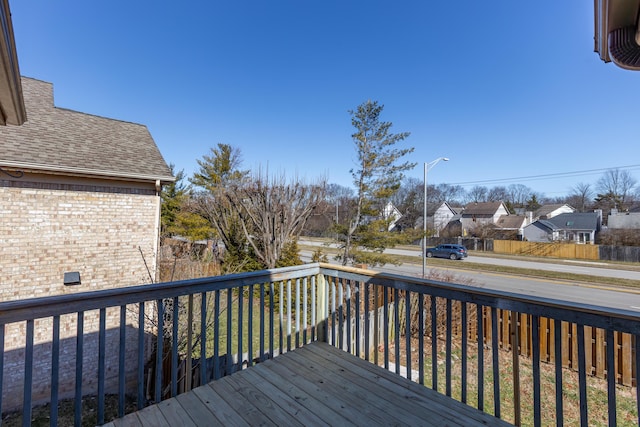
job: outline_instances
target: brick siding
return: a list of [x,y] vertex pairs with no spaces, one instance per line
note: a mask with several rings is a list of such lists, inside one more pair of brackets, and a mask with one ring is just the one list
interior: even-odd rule
[[[160,199],[155,193],[154,185],[123,185],[85,180],[73,183],[31,179],[26,175],[20,179],[0,180],[0,300],[7,301],[137,285],[150,283],[155,274],[158,237]],[[5,326],[3,411],[21,408],[24,374],[25,323]],[[35,321],[33,403],[46,402],[50,395],[52,319]],[[75,380],[76,334],[76,314],[61,317],[60,334],[60,397],[73,396]],[[84,314],[83,394],[96,394],[98,349],[98,311]],[[127,316],[127,361],[137,361],[137,307],[132,307]],[[118,348],[119,310],[109,309],[107,315],[107,348]],[[117,351],[107,351],[107,391],[116,392],[118,370]],[[82,285],[66,286],[62,283],[64,272],[79,271]],[[128,383],[135,380],[135,365],[127,368]],[[153,330],[147,327],[147,336],[151,338]]]

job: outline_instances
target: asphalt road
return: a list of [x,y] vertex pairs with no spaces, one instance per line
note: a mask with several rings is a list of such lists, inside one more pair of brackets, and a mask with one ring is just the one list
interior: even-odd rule
[[[603,277],[614,277],[635,280],[640,280],[640,271],[625,270],[617,268],[607,268],[607,263],[599,263],[568,261],[561,263],[547,263],[539,261],[519,260],[470,255],[465,261],[450,261],[446,267],[434,267],[427,265],[427,270],[435,270],[440,273],[460,278],[460,282],[473,286],[562,300],[566,300],[606,307],[640,312],[640,291],[612,289],[603,286],[577,282],[557,281],[497,273],[474,271],[457,268],[456,264],[467,262],[500,265],[522,268],[555,271]],[[422,267],[419,250],[412,250],[391,249],[389,253],[412,256],[416,256],[416,263],[406,263],[398,267],[389,265],[373,270],[417,277],[422,277]],[[318,242],[300,241],[300,245],[323,245]],[[301,251],[303,258],[310,259],[311,251]]]

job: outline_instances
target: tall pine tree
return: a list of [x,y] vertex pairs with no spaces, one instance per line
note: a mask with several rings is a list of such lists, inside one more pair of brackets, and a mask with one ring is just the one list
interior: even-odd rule
[[357,167],[350,170],[356,190],[355,210],[347,225],[340,230],[343,252],[339,257],[344,265],[351,263],[361,263],[376,265],[392,262],[391,258],[383,254],[384,249],[416,237],[388,231],[389,220],[383,213],[387,203],[399,188],[405,172],[415,167],[416,163],[401,161],[404,156],[413,152],[414,148],[396,148],[395,145],[408,137],[410,132],[391,133],[392,122],[381,121],[380,116],[385,106],[369,100],[358,106],[356,110],[350,112],[356,132],[352,134],[357,156]]

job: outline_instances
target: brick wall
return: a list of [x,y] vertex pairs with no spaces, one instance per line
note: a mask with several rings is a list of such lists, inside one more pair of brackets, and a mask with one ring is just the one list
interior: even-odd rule
[[[121,187],[89,186],[62,184],[0,181],[0,300],[5,301],[142,284],[151,282],[145,261],[153,277],[155,272],[158,232],[159,197],[141,189]],[[70,271],[80,271],[82,285],[69,287],[63,285],[63,274]]]
[[[155,277],[160,201],[153,184],[124,184],[105,181],[73,180],[62,178],[50,178],[25,174],[21,179],[0,180],[0,300],[5,301],[82,292],[150,283]],[[25,324],[6,325],[2,412],[19,408],[22,402],[22,384],[24,377]],[[52,319],[35,321],[33,402],[45,402],[50,394]],[[76,315],[62,316],[60,327],[61,347],[60,396],[72,396],[75,379],[75,357]],[[96,394],[98,350],[98,312],[85,314],[84,329],[83,394]],[[136,339],[137,319],[134,306],[129,312],[127,323],[127,362],[136,361],[138,349]],[[107,312],[108,348],[116,350],[119,336],[119,313],[117,309]],[[107,389],[114,392],[118,373],[117,351],[107,351]],[[64,272],[79,271],[82,284],[75,286],[64,286],[63,281]],[[127,367],[129,382],[135,377],[135,363]]]

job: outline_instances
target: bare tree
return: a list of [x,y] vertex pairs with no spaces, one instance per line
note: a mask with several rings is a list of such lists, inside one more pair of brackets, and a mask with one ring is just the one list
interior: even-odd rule
[[633,190],[637,183],[636,179],[632,177],[628,171],[616,168],[607,170],[597,182],[596,186],[598,191],[598,199],[601,201],[608,200],[614,205],[609,207],[615,207],[619,209],[624,209],[633,193]]
[[509,194],[506,187],[502,186],[497,186],[490,189],[487,196],[487,201],[492,202],[498,202],[502,201],[504,202],[509,201]]
[[352,188],[333,183],[327,185],[325,199],[330,203],[339,203],[345,200],[354,199],[354,191]]
[[[416,228],[418,219],[422,216],[424,191],[423,190],[423,181],[413,177],[405,177],[398,191],[392,196],[391,201],[397,209],[401,212],[402,216],[395,225],[401,228],[399,229]],[[432,193],[428,193],[430,197]]]
[[458,185],[452,185],[443,183],[437,185],[437,189],[442,196],[442,200],[450,203],[451,204],[463,204],[464,194],[464,188]]
[[507,189],[509,197],[509,201],[513,207],[524,207],[527,203],[527,202],[531,197],[533,192],[530,188],[522,184],[511,184]]
[[594,193],[590,184],[581,182],[572,187],[571,192],[567,200],[568,203],[576,208],[580,212],[585,212],[589,206],[594,196]]
[[286,182],[285,177],[270,178],[265,175],[259,174],[241,183],[234,183],[223,193],[233,211],[237,213],[243,231],[248,242],[259,261],[267,268],[275,268],[286,244],[296,240],[303,228],[306,221],[319,201],[323,199],[326,186],[324,182],[312,185],[307,185],[297,180]]
[[488,191],[487,187],[483,186],[476,185],[467,192],[467,198],[469,202],[478,203],[487,201]]

